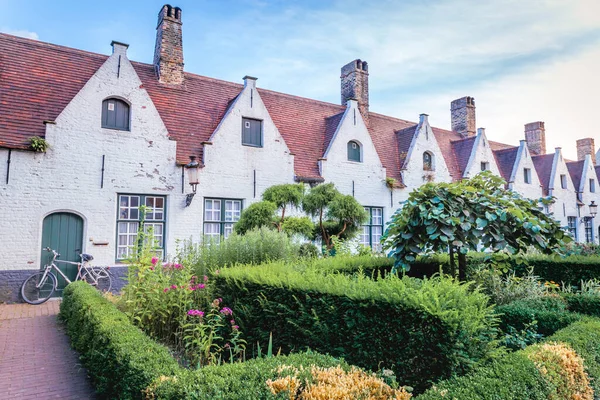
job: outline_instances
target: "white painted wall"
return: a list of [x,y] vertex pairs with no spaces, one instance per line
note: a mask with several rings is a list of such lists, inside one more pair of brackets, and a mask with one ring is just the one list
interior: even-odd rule
[[[580,209],[580,221],[578,226],[579,234],[579,241],[585,242],[585,235],[583,219],[586,217],[590,216],[589,204],[593,201],[600,206],[600,190],[598,181],[592,160],[590,155],[587,155],[584,163],[581,181],[579,188],[576,189],[580,194],[582,203],[584,204]],[[598,243],[598,216],[592,220],[593,238],[595,243]],[[595,192],[590,192],[590,185],[589,180],[594,178],[595,184]]]
[[474,142],[470,158],[464,173],[463,178],[471,178],[481,172],[481,162],[488,162],[489,164],[490,171],[497,176],[501,176],[492,151],[489,144],[483,128],[479,128],[476,138]]
[[[551,209],[555,218],[560,222],[561,226],[567,227],[568,223],[567,218],[570,216],[578,216],[578,212],[576,204],[576,191],[569,173],[560,148],[556,148],[553,163],[553,173],[551,174],[549,186],[549,195],[557,198]],[[561,175],[566,175],[567,185],[566,189],[561,189]],[[581,237],[581,231],[578,225],[578,237]]]
[[[421,114],[419,123],[416,129],[416,132],[408,152],[403,171],[403,180],[407,188],[415,188],[430,181],[435,182],[451,182],[452,178],[449,172],[446,162],[431,128],[426,114]],[[426,151],[433,155],[433,171],[425,171],[423,168],[423,155]],[[430,175],[432,180],[428,179]]]
[[[509,189],[515,191],[525,197],[532,199],[540,199],[543,195],[543,189],[538,176],[532,159],[525,141],[523,139],[520,144],[515,162],[508,185]],[[525,180],[524,169],[527,168],[531,170],[531,183],[526,183]]]

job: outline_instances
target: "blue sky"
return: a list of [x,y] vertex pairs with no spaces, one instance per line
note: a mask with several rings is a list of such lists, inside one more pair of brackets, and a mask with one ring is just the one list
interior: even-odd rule
[[[419,113],[428,113],[433,125],[449,128],[449,102],[467,94],[476,98],[478,126],[485,127],[489,139],[516,144],[523,138],[523,124],[539,120],[546,121],[548,150],[561,146],[567,157],[575,158],[575,138],[594,137],[600,147],[599,125],[597,118],[600,113],[600,2],[596,0],[450,0],[360,1],[180,0],[171,4],[183,9],[184,54],[186,71],[241,83],[243,75],[257,76],[259,87],[339,103],[339,75],[341,66],[356,58],[369,61],[371,111],[417,121]],[[109,55],[112,39],[130,44],[129,58],[137,61],[152,62],[157,14],[164,1],[57,1],[1,0],[0,31]]]

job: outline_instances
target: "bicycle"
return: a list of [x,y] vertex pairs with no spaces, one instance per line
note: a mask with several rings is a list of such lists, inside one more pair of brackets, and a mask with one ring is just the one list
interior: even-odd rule
[[93,260],[93,256],[86,254],[80,254],[81,262],[76,262],[57,260],[60,254],[48,247],[43,249],[54,254],[51,263],[45,265],[43,269],[28,277],[23,283],[21,287],[21,294],[23,299],[28,303],[34,305],[42,304],[49,299],[57,288],[58,282],[57,277],[52,270],[55,270],[68,283],[73,282],[55,265],[58,263],[77,265],[78,271],[75,281],[82,280],[94,286],[101,292],[109,292],[112,286],[112,277],[107,267],[90,266],[89,261]]

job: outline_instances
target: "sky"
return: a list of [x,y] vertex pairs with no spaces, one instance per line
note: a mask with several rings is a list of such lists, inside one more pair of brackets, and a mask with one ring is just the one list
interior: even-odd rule
[[[408,0],[346,1],[238,0],[179,0],[170,4],[182,8],[185,71],[240,83],[245,75],[257,76],[259,87],[334,103],[340,103],[340,67],[357,58],[369,63],[370,110],[417,122],[419,113],[427,113],[433,126],[450,129],[450,101],[468,95],[476,98],[478,127],[485,127],[488,139],[516,145],[523,137],[523,125],[528,122],[545,121],[548,152],[559,146],[567,158],[576,159],[576,138],[593,137],[600,144],[600,0]],[[0,31],[43,41],[110,55],[112,40],[129,43],[128,55],[131,60],[152,63],[157,15],[164,2],[152,0],[62,1],[0,0]]]

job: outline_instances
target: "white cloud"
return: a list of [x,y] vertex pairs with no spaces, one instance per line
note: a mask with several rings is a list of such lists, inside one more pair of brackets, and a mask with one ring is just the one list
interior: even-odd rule
[[35,32],[24,30],[15,30],[5,27],[0,27],[0,32],[12,35],[21,37],[35,40],[39,40],[39,35]]

